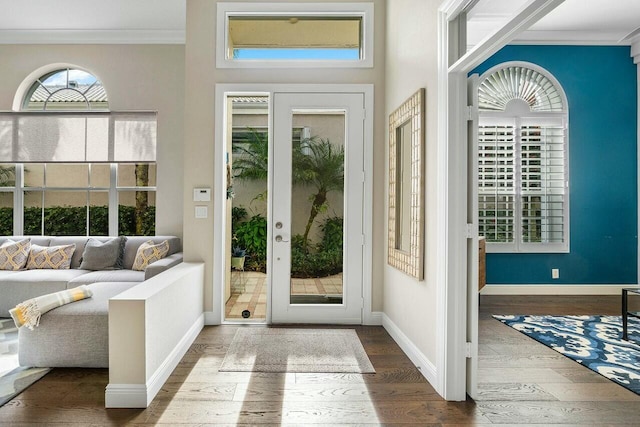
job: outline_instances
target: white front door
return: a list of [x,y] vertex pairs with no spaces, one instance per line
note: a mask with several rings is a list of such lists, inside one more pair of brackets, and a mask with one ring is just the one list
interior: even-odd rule
[[364,93],[281,93],[275,92],[273,103],[273,170],[269,194],[272,208],[270,221],[271,253],[269,270],[271,274],[271,318],[273,323],[301,323],[362,324],[363,257],[364,135]]

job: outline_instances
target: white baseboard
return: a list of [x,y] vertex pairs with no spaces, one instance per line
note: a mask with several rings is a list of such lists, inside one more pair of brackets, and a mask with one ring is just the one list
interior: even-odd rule
[[383,324],[383,313],[381,312],[370,312],[364,314],[363,325],[379,326]]
[[601,284],[595,285],[584,285],[580,284],[572,285],[559,285],[547,284],[525,285],[492,285],[488,284],[481,290],[481,295],[617,295],[621,295],[621,289],[625,288],[638,287],[638,285],[632,284],[623,285],[617,284],[605,285]]
[[437,371],[435,366],[395,324],[386,314],[382,313],[382,324],[384,328],[407,355],[421,373],[434,388],[437,383]]
[[148,387],[144,384],[113,384],[109,383],[106,388],[105,395],[105,408],[147,408],[151,402],[148,399]]
[[196,338],[204,326],[204,314],[199,316],[183,337],[145,384],[108,384],[105,393],[105,408],[147,408],[155,397]]
[[212,325],[219,325],[220,323],[220,319],[216,317],[212,311],[207,311],[209,312],[204,312],[204,324],[209,326]]

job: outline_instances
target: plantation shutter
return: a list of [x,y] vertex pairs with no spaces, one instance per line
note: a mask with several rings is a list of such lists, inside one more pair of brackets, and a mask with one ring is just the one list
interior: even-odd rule
[[522,243],[562,243],[564,239],[565,185],[566,181],[565,172],[565,134],[562,123],[554,124],[527,124],[523,121],[520,131],[522,190]]
[[479,178],[479,233],[486,238],[487,242],[504,243],[512,243],[514,239],[515,197],[515,130],[513,125],[479,125],[479,132],[478,168]]
[[481,80],[478,88],[479,108],[479,153],[478,158],[479,194],[479,235],[486,237],[488,252],[567,252],[569,248],[569,216],[567,110],[566,99],[559,83],[548,73],[533,64],[512,62],[500,65],[489,71]]
[[156,112],[58,112],[48,111],[43,113],[29,112],[20,113],[14,112],[0,113],[0,163],[19,163],[84,162],[101,163],[152,162],[156,161],[157,125]]

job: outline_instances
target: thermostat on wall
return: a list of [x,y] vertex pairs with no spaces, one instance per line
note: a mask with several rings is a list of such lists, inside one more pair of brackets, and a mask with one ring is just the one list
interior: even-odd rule
[[194,201],[198,201],[207,202],[211,200],[211,189],[209,188],[194,188],[193,202]]

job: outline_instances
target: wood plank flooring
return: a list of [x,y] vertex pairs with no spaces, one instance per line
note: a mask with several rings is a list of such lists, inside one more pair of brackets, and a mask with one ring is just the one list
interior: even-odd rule
[[480,399],[476,402],[446,402],[435,392],[382,327],[359,326],[355,328],[376,370],[376,374],[292,374],[217,372],[238,326],[205,327],[149,408],[145,409],[104,409],[104,389],[108,381],[107,371],[98,369],[56,369],[0,409],[0,425],[169,425],[192,426],[223,425],[363,425],[484,426],[497,424],[531,426],[560,424],[578,426],[598,425],[635,426],[640,424],[640,397],[594,373],[491,318],[490,314],[619,314],[619,297],[510,297],[484,296],[481,303],[480,326]]

